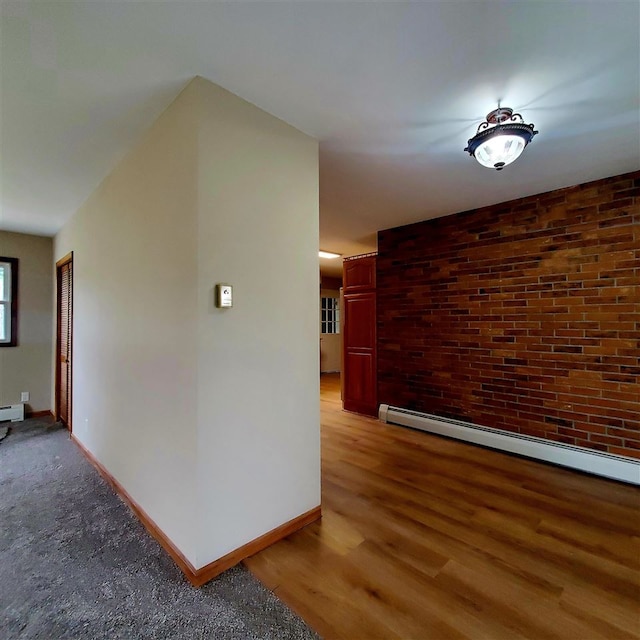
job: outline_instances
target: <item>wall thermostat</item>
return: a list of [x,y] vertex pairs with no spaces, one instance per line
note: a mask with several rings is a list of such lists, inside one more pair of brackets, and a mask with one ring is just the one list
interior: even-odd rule
[[216,307],[221,308],[229,308],[233,306],[232,293],[232,286],[225,284],[216,284]]

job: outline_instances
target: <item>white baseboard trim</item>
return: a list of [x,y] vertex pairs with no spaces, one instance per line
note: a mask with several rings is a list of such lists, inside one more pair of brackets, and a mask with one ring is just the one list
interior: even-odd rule
[[552,442],[539,438],[482,426],[382,404],[379,409],[379,419],[383,422],[405,426],[424,431],[559,465],[633,484],[640,485],[640,462],[633,459],[566,444]]

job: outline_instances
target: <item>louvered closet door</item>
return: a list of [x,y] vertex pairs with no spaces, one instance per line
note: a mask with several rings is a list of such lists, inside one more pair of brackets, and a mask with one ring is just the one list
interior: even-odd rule
[[70,428],[71,396],[71,362],[72,328],[73,282],[73,272],[72,261],[69,260],[57,266],[58,293],[57,344],[57,388],[56,392],[57,404],[56,411],[58,419]]

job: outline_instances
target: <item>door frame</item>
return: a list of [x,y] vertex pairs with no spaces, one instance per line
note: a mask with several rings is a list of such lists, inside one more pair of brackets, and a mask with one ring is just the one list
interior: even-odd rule
[[70,328],[71,326],[69,345],[69,364],[71,368],[71,374],[68,381],[67,429],[71,432],[72,428],[73,364],[72,359],[73,349],[73,251],[72,251],[56,262],[56,340],[55,363],[55,418],[57,422],[60,418],[60,388],[61,376],[60,355],[61,333],[60,319],[61,315],[61,268],[71,262],[71,277],[70,281],[71,289],[71,312],[69,316]]

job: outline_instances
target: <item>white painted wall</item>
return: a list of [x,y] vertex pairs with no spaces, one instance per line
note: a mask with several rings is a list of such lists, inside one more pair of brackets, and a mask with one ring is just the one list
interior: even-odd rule
[[[195,80],[203,106],[200,138],[198,237],[198,357],[198,483],[201,522],[198,561],[202,566],[320,504],[320,462],[317,328],[318,172],[318,142],[234,95],[202,79]],[[234,285],[234,307],[222,310],[213,306],[213,289],[217,282]]]
[[26,411],[42,411],[52,409],[51,383],[52,377],[51,369],[53,306],[53,279],[51,271],[51,263],[53,252],[53,238],[0,231],[0,256],[18,258],[18,346],[0,348],[0,405],[21,403],[21,391],[28,391],[31,399],[26,405]]
[[196,513],[197,371],[197,145],[196,96],[187,88],[157,121],[132,152],[124,158],[56,237],[55,260],[74,251],[73,433],[109,471],[193,564],[196,560],[194,524]]
[[[56,238],[55,258],[74,250],[74,433],[118,480],[197,569],[320,504],[320,458],[317,330],[318,168],[317,142],[221,88],[197,77],[186,89]],[[222,311],[213,306],[213,288],[218,281],[234,285],[234,308]]]

